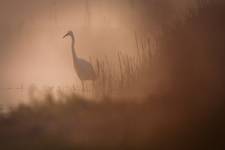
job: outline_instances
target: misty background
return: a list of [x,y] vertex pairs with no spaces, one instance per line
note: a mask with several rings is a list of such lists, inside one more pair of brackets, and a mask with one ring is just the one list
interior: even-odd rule
[[[47,86],[69,86],[77,83],[78,78],[74,72],[72,64],[72,59],[70,51],[70,44],[67,40],[63,40],[62,37],[68,30],[74,30],[76,38],[76,50],[79,56],[86,59],[92,57],[109,56],[112,62],[118,51],[131,55],[136,55],[138,50],[135,41],[135,34],[139,38],[153,38],[160,34],[161,28],[163,26],[171,24],[174,20],[181,19],[186,12],[191,7],[195,7],[195,1],[185,0],[93,0],[68,0],[64,1],[54,0],[42,0],[38,1],[30,0],[22,0],[18,1],[10,0],[1,0],[0,13],[0,88],[29,88],[32,84],[38,87]],[[2,98],[1,103],[12,101],[17,101],[22,98],[17,94],[12,97],[12,91],[1,92]]]

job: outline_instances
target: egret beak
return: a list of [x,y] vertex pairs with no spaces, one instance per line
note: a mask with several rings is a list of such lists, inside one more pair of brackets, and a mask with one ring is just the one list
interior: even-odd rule
[[64,35],[63,38],[64,38],[70,34],[68,33]]

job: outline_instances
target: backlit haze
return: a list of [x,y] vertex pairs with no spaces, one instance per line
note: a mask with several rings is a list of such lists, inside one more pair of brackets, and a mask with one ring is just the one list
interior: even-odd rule
[[[1,0],[0,13],[0,81],[0,89],[11,88],[17,88],[21,87],[28,89],[32,84],[40,88],[46,86],[63,87],[81,84],[80,83],[73,69],[71,52],[69,39],[62,39],[63,35],[70,29],[75,33],[76,41],[75,47],[78,56],[87,59],[95,57],[101,57],[108,56],[112,62],[118,51],[131,55],[136,55],[137,51],[135,40],[135,33],[140,37],[152,37],[160,31],[160,26],[169,23],[175,18],[182,14],[186,8],[190,6],[191,2],[187,0],[158,1],[154,0],[150,1],[140,0],[77,0],[71,1],[67,0],[63,1],[55,0],[41,0],[37,1],[31,0],[22,0],[18,1],[10,0]],[[18,99],[23,99],[17,94],[7,91],[2,91],[3,99],[0,103],[11,103],[10,97],[14,97],[14,103]]]

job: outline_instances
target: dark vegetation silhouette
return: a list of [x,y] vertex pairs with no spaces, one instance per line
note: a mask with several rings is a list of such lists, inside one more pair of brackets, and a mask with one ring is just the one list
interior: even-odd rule
[[[0,119],[0,148],[6,150],[24,150],[28,149],[37,150],[98,149],[118,150],[147,149],[167,149],[200,150],[198,149],[223,150],[225,147],[225,124],[224,120],[225,116],[224,108],[225,104],[225,81],[224,77],[225,73],[224,66],[225,56],[225,2],[219,1],[206,2],[200,0],[199,5],[195,10],[190,10],[184,20],[179,20],[172,26],[164,26],[163,33],[158,39],[158,52],[155,57],[153,63],[153,68],[149,66],[149,70],[153,69],[152,74],[148,74],[149,78],[145,77],[141,78],[140,82],[144,81],[149,84],[150,89],[143,89],[148,95],[142,102],[136,101],[127,100],[123,98],[117,100],[105,97],[103,101],[98,102],[94,101],[90,101],[72,94],[68,96],[61,94],[62,101],[55,101],[53,96],[50,94],[45,95],[45,101],[41,102],[35,101],[29,105],[21,105],[7,114],[1,114]],[[161,82],[158,88],[160,94],[154,95],[150,94],[151,81],[157,77],[164,82]],[[156,74],[160,74],[159,78]]]

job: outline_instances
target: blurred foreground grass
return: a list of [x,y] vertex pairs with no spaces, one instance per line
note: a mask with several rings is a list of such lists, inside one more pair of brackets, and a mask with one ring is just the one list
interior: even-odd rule
[[34,102],[29,105],[21,105],[9,113],[0,115],[0,145],[1,149],[8,150],[66,150],[75,149],[79,150],[88,149],[110,149],[114,150],[139,149],[211,149],[218,145],[220,149],[223,139],[220,141],[224,131],[223,121],[224,115],[223,111],[219,110],[211,112],[203,112],[199,109],[188,107],[181,102],[174,102],[165,97],[152,97],[140,103],[134,102],[124,102],[121,100],[115,101],[105,97],[104,101],[98,102],[88,101],[75,95],[66,96],[66,101],[54,101],[51,95],[46,95],[45,101],[39,102]]

